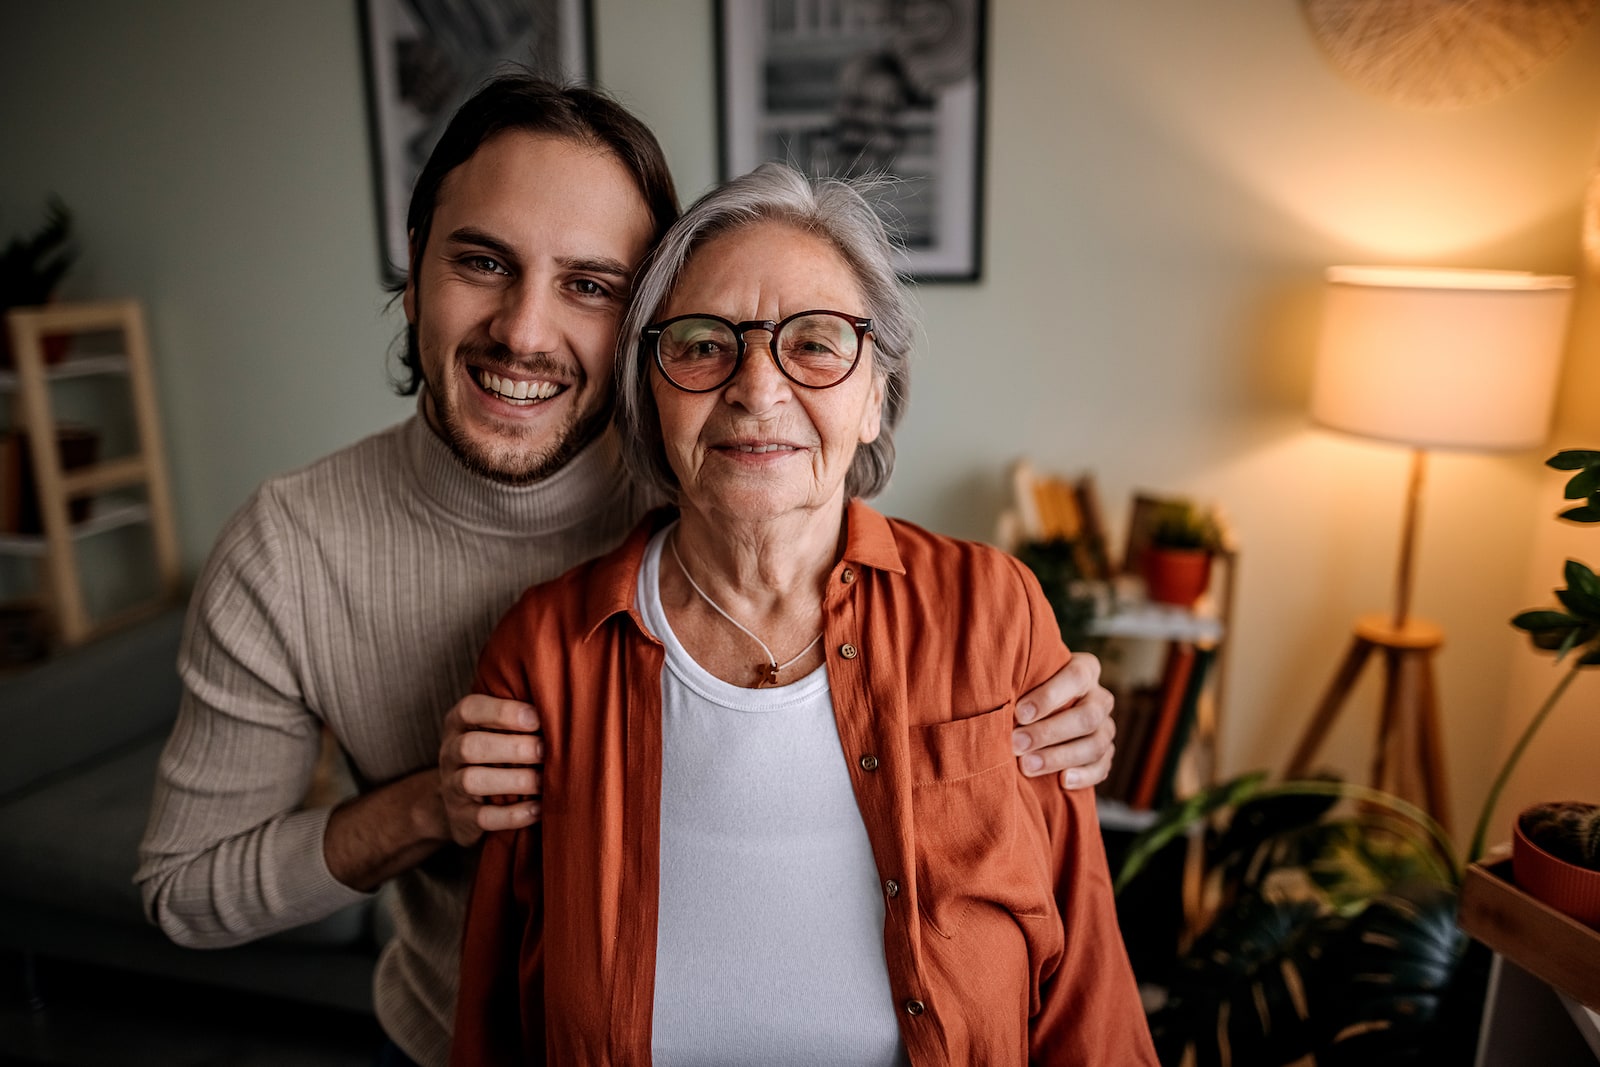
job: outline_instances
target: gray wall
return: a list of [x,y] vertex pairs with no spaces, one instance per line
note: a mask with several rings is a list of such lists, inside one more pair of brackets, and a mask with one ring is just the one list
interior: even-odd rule
[[[1266,0],[1118,4],[999,0],[992,4],[985,275],[980,285],[924,287],[926,338],[888,510],[960,535],[987,537],[1004,499],[1003,466],[1020,454],[1063,471],[1096,470],[1115,521],[1130,489],[1183,490],[1218,500],[1231,512],[1245,546],[1223,754],[1225,771],[1281,762],[1339,654],[1351,617],[1387,606],[1405,470],[1400,452],[1310,430],[1304,413],[1321,268],[1333,262],[1411,262],[1577,272],[1580,199],[1594,159],[1600,104],[1600,22],[1526,86],[1491,103],[1448,113],[1401,110],[1347,85],[1325,64],[1294,3]],[[285,0],[276,4],[12,0],[0,7],[0,122],[7,159],[0,171],[0,221],[8,231],[30,223],[49,190],[77,209],[87,255],[65,296],[136,295],[149,308],[187,566],[197,567],[218,527],[257,482],[403,417],[410,406],[387,391],[385,353],[400,322],[379,286],[358,21],[354,4]],[[1505,741],[1542,680],[1503,619],[1548,595],[1563,549],[1543,533],[1552,498],[1535,453],[1506,457],[1438,456],[1426,500],[1417,609],[1444,622],[1451,640],[1442,664],[1458,822],[1468,822]],[[687,198],[716,176],[711,4],[701,0],[596,0],[600,77],[659,131]],[[1586,279],[1567,375],[1596,387],[1592,282]],[[1556,442],[1600,442],[1600,418],[1568,401]],[[1329,751],[1359,773],[1371,723],[1354,716]],[[1567,742],[1594,748],[1596,725]],[[1568,792],[1593,791],[1592,777],[1574,777]]]

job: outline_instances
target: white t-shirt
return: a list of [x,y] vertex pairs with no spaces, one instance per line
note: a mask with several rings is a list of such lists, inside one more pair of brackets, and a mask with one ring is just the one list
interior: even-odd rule
[[[742,689],[710,675],[689,657],[667,622],[658,591],[667,529],[651,539],[640,575],[636,602],[647,627],[665,646],[659,911],[651,1057],[658,1067],[733,1065],[889,1065],[906,1063],[884,955],[881,885],[839,740],[824,666],[789,685],[768,689]],[[730,626],[733,638],[751,644],[753,663],[760,649]]]

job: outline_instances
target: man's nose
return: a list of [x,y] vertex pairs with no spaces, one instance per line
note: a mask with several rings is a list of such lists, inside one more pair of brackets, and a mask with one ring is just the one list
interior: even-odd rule
[[559,350],[559,300],[542,285],[529,283],[512,286],[504,292],[502,302],[490,324],[490,336],[514,354],[521,355]]

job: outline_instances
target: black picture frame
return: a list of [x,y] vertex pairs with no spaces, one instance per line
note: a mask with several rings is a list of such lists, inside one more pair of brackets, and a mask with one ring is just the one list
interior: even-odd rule
[[516,64],[560,81],[592,84],[595,67],[591,0],[359,0],[376,193],[381,273],[387,285],[404,280],[407,263],[406,214],[414,180],[450,117],[471,94],[495,73]]
[[874,191],[880,208],[905,246],[900,270],[916,281],[973,282],[982,277],[988,0],[841,0],[827,4],[798,4],[788,0],[717,0],[715,13],[721,178],[726,180],[771,159],[787,162],[812,175],[881,175],[889,179]]

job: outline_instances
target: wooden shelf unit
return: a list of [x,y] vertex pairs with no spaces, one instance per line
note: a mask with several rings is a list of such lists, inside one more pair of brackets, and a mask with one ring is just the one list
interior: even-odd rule
[[[14,367],[0,372],[0,391],[14,394],[14,425],[27,436],[43,534],[0,536],[0,553],[41,558],[45,566],[44,597],[54,631],[63,645],[76,645],[105,630],[159,610],[177,599],[182,582],[172,505],[143,312],[137,301],[124,300],[14,309],[5,314]],[[129,455],[67,471],[61,467],[51,385],[59,380],[103,374],[127,376],[137,438],[137,450]],[[76,545],[81,538],[136,523],[150,526],[157,591],[154,596],[110,617],[92,620],[86,607]],[[44,337],[116,332],[121,335],[124,353],[67,358],[57,363],[46,363]],[[117,501],[95,518],[75,524],[70,521],[68,502],[123,489],[142,489],[144,501]]]

